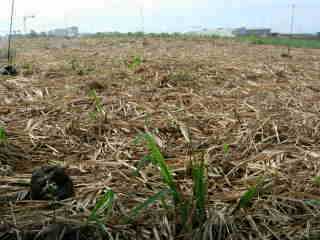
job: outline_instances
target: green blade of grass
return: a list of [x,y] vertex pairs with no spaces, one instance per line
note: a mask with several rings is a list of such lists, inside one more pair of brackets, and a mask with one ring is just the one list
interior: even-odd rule
[[144,209],[148,208],[148,206],[154,203],[160,199],[161,200],[165,196],[171,192],[171,190],[169,189],[164,189],[162,190],[150,197],[145,201],[139,205],[134,208],[130,213],[129,215],[130,219],[132,219],[138,216],[139,213]]
[[203,162],[203,160],[200,164],[196,164],[193,168],[193,185],[194,183],[193,189],[193,193],[196,204],[197,220],[200,221],[204,221],[206,217],[205,207],[206,205],[207,187],[207,183],[205,173],[205,166]]
[[239,208],[245,208],[249,206],[253,199],[258,193],[259,188],[263,181],[263,177],[259,177],[255,186],[251,187],[244,193],[240,199],[239,204]]
[[239,207],[241,208],[245,208],[248,207],[253,198],[256,196],[257,192],[257,187],[252,187],[250,188],[244,193],[240,199],[239,203]]
[[112,206],[114,199],[115,194],[114,193],[112,190],[108,190],[103,196],[96,204],[89,217],[89,220],[93,220],[97,219],[97,214],[98,216],[99,212],[105,212],[109,210]]
[[225,155],[227,155],[229,152],[230,147],[229,144],[225,144],[227,143],[223,144],[223,150]]
[[312,200],[305,200],[304,203],[311,206],[318,206],[316,207],[320,206],[320,201],[318,200],[310,199]]
[[96,99],[97,95],[96,91],[94,90],[96,89],[91,89],[93,90],[90,90],[89,94],[88,94],[91,99]]
[[0,143],[3,143],[7,141],[7,137],[5,129],[2,127],[0,127]]
[[166,163],[165,164],[165,160],[158,147],[157,144],[154,139],[150,134],[144,134],[144,137],[147,143],[147,146],[150,152],[150,155],[154,162],[156,162],[160,169],[161,175],[164,181],[169,187],[171,189],[175,204],[176,203],[182,202],[182,198],[180,194],[177,189],[174,179]]
[[320,186],[320,176],[317,176],[313,178],[313,182],[317,185]]

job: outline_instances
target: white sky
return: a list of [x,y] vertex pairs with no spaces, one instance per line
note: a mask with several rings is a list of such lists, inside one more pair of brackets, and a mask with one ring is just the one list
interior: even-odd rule
[[[62,27],[74,25],[78,25],[81,31],[107,31],[111,30],[128,31],[136,31],[141,30],[141,17],[140,10],[142,5],[145,21],[145,27],[147,31],[161,31],[165,29],[175,31],[183,31],[190,30],[191,26],[200,25],[204,27],[238,27],[242,26],[263,27],[271,27],[278,31],[285,31],[288,29],[290,16],[289,6],[293,0],[222,0],[218,1],[214,0],[88,0],[16,0],[15,23],[15,29],[23,29],[23,15],[36,14],[36,19],[30,19],[28,23],[28,28],[43,31],[58,27]],[[319,0],[296,0],[297,8],[296,15],[296,31],[301,32],[305,31],[307,32],[311,31],[320,32],[320,4]],[[0,17],[0,34],[7,30],[11,0],[1,0]]]

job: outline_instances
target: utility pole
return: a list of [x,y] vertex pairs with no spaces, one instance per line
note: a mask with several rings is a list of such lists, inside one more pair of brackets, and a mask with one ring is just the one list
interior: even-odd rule
[[8,65],[0,69],[0,74],[5,75],[12,75],[12,76],[17,74],[17,71],[13,65],[13,57],[11,53],[12,42],[13,28],[13,22],[15,6],[15,0],[11,0],[11,9],[10,24],[8,38],[8,48],[7,57]]
[[292,36],[294,29],[295,12],[295,6],[296,8],[295,4],[292,4],[291,9],[291,21],[290,32]]
[[[293,37],[294,28],[295,14],[295,10],[296,6],[297,5],[293,4],[291,6],[291,15],[290,30],[290,38],[292,41]],[[289,44],[288,49],[288,56],[290,56],[291,48]]]
[[145,42],[145,33],[144,18],[144,1],[142,1],[142,4],[140,6],[140,12],[141,22],[142,38],[142,44],[143,54],[143,58],[144,60],[145,52],[145,48],[144,50]]
[[15,0],[12,0],[11,11],[10,25],[8,39],[8,66],[11,66],[12,64],[11,47],[12,39],[13,23],[14,10],[15,4]]

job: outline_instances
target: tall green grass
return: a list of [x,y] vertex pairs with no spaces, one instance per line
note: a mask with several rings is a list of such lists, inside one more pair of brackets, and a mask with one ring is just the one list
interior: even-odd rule
[[[145,145],[148,150],[148,155],[142,159],[138,172],[149,162],[158,168],[164,185],[164,188],[155,193],[140,204],[134,207],[124,219],[125,223],[134,222],[141,213],[147,210],[152,205],[158,202],[166,211],[171,217],[173,212],[175,224],[175,236],[190,236],[193,232],[202,228],[207,220],[206,208],[207,202],[207,183],[206,168],[203,159],[200,159],[192,164],[192,180],[193,184],[191,196],[187,196],[182,192],[178,182],[175,178],[172,172],[160,150],[154,138],[151,134],[142,134],[139,138],[139,140],[143,140]],[[114,202],[115,196],[113,191],[109,190],[98,200],[94,208],[88,218],[87,222],[97,225],[106,233],[109,233],[105,223],[110,217]]]
[[[163,188],[156,192],[141,203],[134,207],[126,214],[121,218],[124,224],[130,223],[134,224],[137,220],[140,214],[146,214],[151,205],[158,204],[160,210],[165,212],[175,226],[172,237],[182,239],[207,239],[209,235],[213,237],[214,232],[211,233],[205,230],[213,219],[207,213],[208,207],[207,203],[208,189],[207,170],[203,155],[197,157],[192,153],[191,175],[184,175],[192,181],[192,187],[191,194],[187,194],[182,191],[182,187],[170,168],[166,160],[161,152],[153,135],[148,132],[139,136],[138,140],[146,147],[148,151],[145,157],[142,158],[137,168],[137,174],[148,164],[152,164],[158,168],[163,184]],[[96,225],[108,235],[110,230],[105,224],[111,219],[115,196],[113,190],[107,190],[104,194],[97,202],[94,208],[88,218],[87,223]],[[249,208],[253,204],[253,200],[262,192],[264,184],[265,177],[261,176],[256,179],[255,184],[247,189],[242,195],[234,211],[241,209]],[[223,236],[228,234],[228,226],[224,224],[223,226],[218,226],[219,232],[218,237],[213,239],[224,239]],[[227,154],[229,151],[229,146],[225,143],[223,151]],[[308,204],[314,204],[313,201]]]
[[207,188],[208,188],[206,176],[206,171],[203,159],[202,161],[195,163],[192,168],[193,186],[193,196],[195,204],[195,208],[196,212],[194,214],[194,220],[195,220],[194,224],[199,225],[203,224],[205,221],[207,217],[206,213],[207,195]]
[[132,218],[136,217],[141,211],[147,209],[149,205],[153,204],[167,196],[171,196],[173,205],[178,233],[190,233],[195,228],[201,227],[201,225],[205,222],[206,218],[207,188],[207,181],[204,161],[200,160],[192,165],[192,170],[193,192],[191,197],[186,197],[181,191],[178,183],[175,179],[160,150],[154,138],[151,134],[143,134],[142,137],[145,142],[149,152],[148,156],[141,161],[147,160],[159,168],[160,174],[166,187],[158,192],[136,207],[131,211],[130,216]]

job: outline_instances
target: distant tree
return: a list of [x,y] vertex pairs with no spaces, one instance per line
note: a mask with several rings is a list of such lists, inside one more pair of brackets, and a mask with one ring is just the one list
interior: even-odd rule
[[134,36],[138,37],[142,37],[145,36],[144,32],[138,31],[139,32],[135,32],[134,35]]
[[98,32],[94,35],[97,37],[104,37],[106,35],[102,32]]
[[161,32],[163,33],[160,33],[160,37],[170,37],[170,34],[165,32]]
[[47,37],[47,33],[45,32],[41,32],[40,35],[42,37]]
[[180,37],[182,34],[178,32],[174,32],[172,35],[175,37]]
[[34,30],[30,30],[30,32],[29,36],[32,37],[37,37],[38,35],[36,31]]
[[112,32],[113,36],[122,36],[123,34],[117,31],[113,31],[115,32]]

